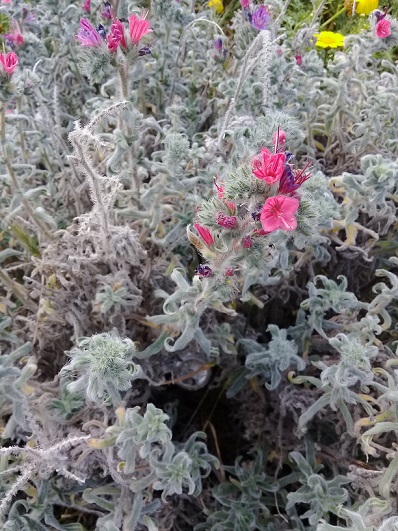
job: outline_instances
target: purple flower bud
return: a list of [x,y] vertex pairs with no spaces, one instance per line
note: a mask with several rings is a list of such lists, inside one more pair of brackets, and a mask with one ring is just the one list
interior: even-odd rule
[[243,238],[242,243],[243,247],[249,249],[247,248],[251,248],[253,244],[253,240],[252,240],[251,236],[248,235]]
[[147,55],[152,53],[149,47],[147,45],[139,50],[138,55],[141,56]]
[[376,16],[377,22],[378,22],[386,17],[386,13],[378,10],[374,12],[375,18]]
[[229,267],[225,270],[224,275],[224,276],[229,277],[234,276],[234,271],[232,267]]
[[260,216],[262,207],[259,207],[251,213],[252,218],[254,221],[258,221],[260,220]]
[[223,47],[223,43],[221,38],[217,38],[213,43],[214,49],[220,52],[222,52],[221,51]]
[[237,227],[238,226],[238,222],[236,216],[231,216],[225,215],[221,212],[219,212],[216,217],[216,223],[221,226],[225,228],[232,229]]
[[107,37],[107,35],[105,27],[101,24],[99,24],[97,28],[97,30],[99,34],[104,41],[106,41]]
[[206,265],[200,264],[199,263],[198,267],[195,272],[195,275],[207,278],[211,277],[213,274],[213,273],[210,267]]
[[105,9],[101,14],[103,17],[109,20],[112,20],[113,16],[113,13],[111,4],[108,2],[104,2],[104,7]]

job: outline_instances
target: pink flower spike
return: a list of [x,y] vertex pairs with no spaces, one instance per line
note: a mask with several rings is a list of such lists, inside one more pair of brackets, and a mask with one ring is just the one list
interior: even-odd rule
[[91,7],[91,0],[85,0],[85,2],[83,4],[82,9],[89,13],[90,13]]
[[11,75],[14,71],[19,62],[16,53],[12,52],[7,52],[9,53],[0,53],[0,62],[3,72],[8,75]]
[[128,17],[129,22],[130,36],[131,40],[134,45],[137,45],[143,36],[153,31],[150,27],[150,23],[146,19],[148,12],[142,11],[139,19],[135,14]]
[[255,157],[252,162],[252,173],[258,178],[265,181],[269,184],[273,184],[279,180],[283,174],[285,161],[286,161],[286,155],[282,153],[271,154],[267,148],[263,148],[260,154]]
[[386,38],[390,36],[391,34],[391,22],[383,17],[376,25],[376,29],[375,27],[376,32],[376,36],[379,38]]
[[268,232],[272,232],[278,229],[286,231],[293,231],[297,226],[297,221],[294,215],[297,211],[299,207],[299,200],[295,198],[279,195],[267,199],[262,209],[260,219],[264,231]]
[[214,240],[212,236],[212,235],[208,229],[202,226],[198,223],[194,223],[194,226],[200,236],[206,244],[206,245],[210,246],[214,244]]
[[99,46],[103,43],[100,35],[97,30],[93,27],[87,19],[80,19],[80,29],[76,37],[80,42],[82,46]]

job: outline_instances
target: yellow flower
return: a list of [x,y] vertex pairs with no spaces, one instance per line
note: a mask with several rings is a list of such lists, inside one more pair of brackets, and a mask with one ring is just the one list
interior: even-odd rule
[[215,10],[216,13],[219,14],[223,12],[224,11],[224,7],[222,1],[223,0],[209,0],[208,2],[208,6]]
[[326,31],[321,32],[312,36],[317,37],[316,46],[324,48],[336,48],[344,45],[344,36],[338,33]]
[[361,14],[368,15],[373,11],[378,8],[378,0],[357,0],[356,11],[357,14]]

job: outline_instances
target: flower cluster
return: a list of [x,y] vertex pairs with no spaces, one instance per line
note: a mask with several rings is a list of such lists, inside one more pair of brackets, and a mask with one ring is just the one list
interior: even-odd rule
[[[150,23],[146,18],[148,13],[143,10],[139,17],[134,14],[128,17],[129,28],[128,37],[126,34],[123,22],[114,16],[111,6],[106,3],[105,10],[102,14],[103,17],[112,21],[108,35],[102,23],[96,28],[91,25],[90,21],[84,18],[80,20],[80,29],[76,37],[82,46],[99,47],[105,43],[109,51],[114,52],[119,48],[126,51],[129,46],[133,47],[138,45],[143,36],[151,32]],[[86,9],[88,11],[89,5],[85,3]]]
[[375,26],[375,33],[377,38],[383,39],[389,37],[391,34],[391,21],[387,17],[387,9],[383,12],[377,10],[377,11],[373,12],[377,22]]
[[210,265],[200,264],[195,273],[202,278],[214,277],[216,271],[225,277],[234,276],[236,271],[244,266],[245,259],[250,259],[250,254],[257,255],[268,244],[264,237],[278,229],[289,232],[297,228],[296,214],[300,205],[300,196],[297,189],[312,175],[308,170],[309,163],[301,170],[295,169],[291,163],[292,153],[285,151],[286,133],[278,128],[273,137],[274,151],[263,147],[258,154],[253,157],[243,171],[247,181],[242,185],[248,190],[245,201],[231,202],[231,189],[234,185],[231,180],[220,185],[215,181],[216,197],[204,203],[199,209],[194,225],[199,237],[188,231],[188,237],[204,257],[209,259]]

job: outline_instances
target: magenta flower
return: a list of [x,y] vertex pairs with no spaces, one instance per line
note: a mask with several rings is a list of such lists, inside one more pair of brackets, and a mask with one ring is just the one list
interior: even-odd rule
[[391,34],[391,22],[384,18],[378,21],[375,28],[376,32],[376,36],[379,38],[386,38],[390,36]]
[[13,33],[5,34],[4,33],[4,37],[11,47],[14,47],[15,45],[19,46],[23,44],[24,42],[24,38],[22,34],[18,32],[14,31]]
[[224,275],[224,276],[229,277],[234,276],[234,269],[231,267],[229,267],[225,270]]
[[269,12],[266,6],[261,5],[249,16],[249,20],[254,29],[260,31],[266,29],[271,17]]
[[272,184],[278,181],[282,176],[286,159],[286,155],[282,153],[271,154],[267,148],[263,148],[260,153],[260,154],[255,157],[252,162],[252,173],[258,178],[265,181],[269,184]]
[[240,0],[241,7],[244,9],[250,9],[250,0]]
[[251,248],[253,244],[253,240],[252,240],[251,236],[248,235],[243,238],[242,243],[243,247],[249,249],[247,248]]
[[197,222],[193,224],[195,228],[196,229],[200,236],[207,245],[210,246],[214,244],[214,240],[212,235],[210,231],[206,228],[202,226],[198,223]]
[[300,66],[302,65],[303,59],[301,54],[296,54],[295,56],[295,60],[297,65]]
[[82,9],[89,13],[90,13],[91,7],[91,0],[85,0],[85,2],[83,4]]
[[237,216],[232,216],[226,215],[221,212],[219,212],[216,217],[216,223],[221,226],[225,228],[232,229],[236,228],[238,225],[238,221],[236,217]]
[[87,19],[80,19],[80,30],[76,36],[78,40],[79,39],[82,46],[99,46],[103,43],[100,35],[97,30],[93,27]]
[[125,38],[124,32],[124,28],[123,24],[119,20],[115,19],[111,26],[110,31],[108,38],[108,49],[113,52],[116,51],[119,44],[125,49],[127,48],[127,44]]
[[9,53],[0,53],[0,62],[3,72],[8,75],[11,75],[14,71],[19,62],[16,53],[12,52],[7,52]]
[[146,19],[148,12],[142,11],[139,19],[135,14],[128,17],[129,22],[130,36],[131,42],[137,45],[143,36],[153,31],[150,27],[150,23]]
[[272,232],[278,229],[286,231],[293,231],[297,226],[297,221],[294,215],[299,207],[299,200],[295,198],[279,195],[267,199],[261,211],[261,223],[264,231],[268,232]]

